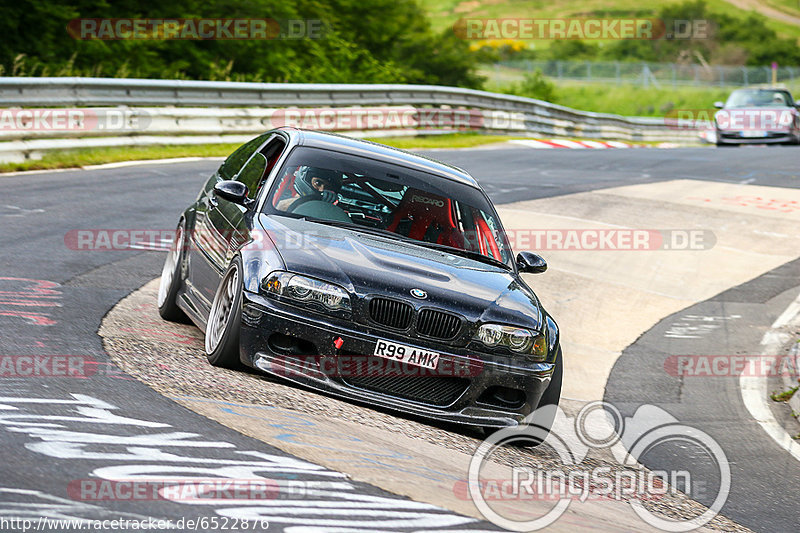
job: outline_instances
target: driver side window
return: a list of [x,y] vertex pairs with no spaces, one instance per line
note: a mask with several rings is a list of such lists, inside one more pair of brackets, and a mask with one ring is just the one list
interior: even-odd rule
[[253,153],[262,143],[264,143],[271,134],[262,134],[262,135],[244,144],[229,156],[222,164],[219,168],[218,172],[222,180],[229,180],[233,179]]
[[238,179],[247,185],[248,189],[248,198],[255,199],[266,181],[267,177],[279,159],[285,147],[285,142],[280,136],[276,136],[272,139],[260,150],[259,155],[263,156],[265,163],[265,167],[259,175],[242,176]]

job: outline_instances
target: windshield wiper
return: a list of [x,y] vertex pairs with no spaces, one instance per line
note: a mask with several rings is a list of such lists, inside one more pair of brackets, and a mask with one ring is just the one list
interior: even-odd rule
[[467,250],[437,243],[432,243],[423,241],[413,240],[413,242],[421,246],[443,251],[456,255],[459,255],[482,262],[503,268],[507,270],[514,270],[509,265],[492,257],[487,256],[475,251]]
[[349,222],[309,217],[301,217],[305,220],[312,222],[359,231],[363,231],[428,248],[434,249],[461,256],[503,268],[507,270],[514,270],[508,264],[491,257],[482,254],[478,252],[472,251],[441,244],[417,240],[397,233],[382,229],[369,226],[365,226]]
[[350,222],[326,219],[320,219],[312,217],[302,217],[302,219],[311,222],[358,231],[363,231],[398,240],[409,242],[420,242],[397,233],[382,229]]

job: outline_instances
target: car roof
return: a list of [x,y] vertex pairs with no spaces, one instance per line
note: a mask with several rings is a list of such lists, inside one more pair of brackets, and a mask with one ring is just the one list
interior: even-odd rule
[[404,166],[408,166],[434,174],[480,189],[480,187],[475,179],[465,171],[457,167],[403,150],[386,146],[378,143],[349,137],[333,133],[287,127],[277,128],[293,137],[299,145],[345,152]]

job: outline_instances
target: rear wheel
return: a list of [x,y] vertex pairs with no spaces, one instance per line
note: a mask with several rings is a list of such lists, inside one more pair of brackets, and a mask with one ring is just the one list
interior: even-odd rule
[[242,290],[242,268],[240,258],[236,257],[230,265],[223,276],[214,298],[206,327],[205,338],[205,351],[209,363],[214,366],[233,368],[240,366],[239,352]]
[[186,321],[187,317],[177,304],[177,296],[181,283],[181,274],[185,236],[185,225],[182,220],[176,230],[174,241],[168,253],[163,267],[159,286],[157,303],[160,316],[166,320],[177,322]]

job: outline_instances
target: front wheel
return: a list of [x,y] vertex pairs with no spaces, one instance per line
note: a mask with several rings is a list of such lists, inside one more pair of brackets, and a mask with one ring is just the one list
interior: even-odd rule
[[[538,428],[523,438],[515,441],[516,446],[527,448],[531,448],[539,446],[550,431],[554,422],[561,395],[563,372],[563,361],[562,352],[559,345],[550,382],[541,397],[539,403],[527,425]],[[488,427],[484,429],[484,435],[488,438],[499,429]]]
[[177,304],[177,296],[181,283],[181,275],[185,237],[185,225],[182,220],[176,230],[174,241],[172,246],[168,252],[162,271],[158,293],[157,303],[160,316],[164,319],[175,322],[184,322],[187,317]]
[[206,326],[205,339],[205,351],[209,363],[214,366],[229,368],[235,368],[239,366],[239,354],[242,290],[242,267],[240,258],[236,257],[230,265],[223,276],[214,298]]
[[[559,404],[562,386],[563,370],[563,359],[560,345],[557,352],[555,364],[549,385],[541,397],[537,410],[549,406],[557,407]],[[549,431],[551,428],[555,418],[556,410],[552,408],[536,412],[531,423]]]

